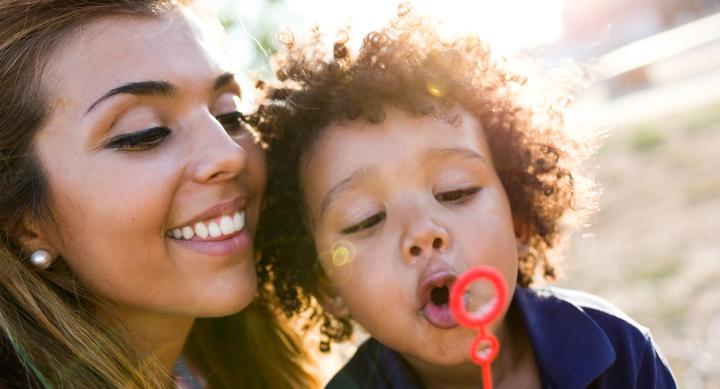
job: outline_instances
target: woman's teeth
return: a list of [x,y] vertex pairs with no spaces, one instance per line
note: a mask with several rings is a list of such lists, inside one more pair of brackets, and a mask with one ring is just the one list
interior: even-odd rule
[[245,212],[237,212],[230,216],[226,215],[212,221],[196,223],[194,226],[186,226],[174,229],[170,231],[169,235],[176,239],[183,240],[189,240],[197,237],[201,239],[216,238],[233,234],[243,229],[245,222]]

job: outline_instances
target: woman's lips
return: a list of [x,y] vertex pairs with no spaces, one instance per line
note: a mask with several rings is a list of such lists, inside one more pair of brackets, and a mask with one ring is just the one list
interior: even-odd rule
[[188,249],[196,252],[202,254],[214,256],[228,256],[240,254],[251,250],[252,240],[249,232],[247,228],[243,228],[242,230],[231,235],[225,236],[219,239],[207,240],[196,239],[190,240],[181,240],[172,239],[170,240]]

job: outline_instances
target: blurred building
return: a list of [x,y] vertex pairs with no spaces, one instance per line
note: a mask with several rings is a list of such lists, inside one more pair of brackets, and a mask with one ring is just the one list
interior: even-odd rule
[[[699,104],[704,104],[703,94],[714,85],[719,88],[720,72],[720,0],[563,0],[563,33],[560,40],[547,49],[550,59],[572,58],[578,61],[598,64],[598,79],[602,100],[612,100],[648,89],[672,88],[685,91],[688,97]],[[659,100],[662,93],[654,93]]]
[[636,0],[632,1],[622,0],[565,0],[563,10],[564,35],[558,47],[568,53],[574,53],[573,57],[586,57],[590,55],[601,55],[611,50],[640,39],[645,38],[662,31],[720,11],[720,0]]

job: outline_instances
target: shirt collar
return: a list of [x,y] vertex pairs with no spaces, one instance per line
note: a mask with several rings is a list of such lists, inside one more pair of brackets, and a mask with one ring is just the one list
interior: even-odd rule
[[515,292],[513,302],[522,315],[538,368],[552,387],[558,389],[587,387],[615,361],[615,353],[612,344],[603,330],[582,308],[555,296],[549,290],[538,290],[518,287]]

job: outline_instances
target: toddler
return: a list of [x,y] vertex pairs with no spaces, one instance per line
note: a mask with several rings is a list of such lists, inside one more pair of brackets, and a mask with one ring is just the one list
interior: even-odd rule
[[280,85],[269,88],[269,99],[249,121],[259,128],[268,144],[269,182],[258,240],[264,277],[270,278],[284,310],[290,314],[312,309],[311,320],[319,321],[326,340],[321,347],[327,351],[330,342],[349,338],[354,320],[372,335],[327,386],[333,388],[481,388],[481,369],[472,363],[468,350],[476,332],[459,326],[451,314],[448,303],[449,290],[462,272],[483,265],[495,268],[506,281],[510,298],[489,330],[499,338],[501,349],[491,368],[495,388],[674,388],[676,383],[647,331],[602,299],[582,292],[533,286],[539,279],[554,280],[557,269],[550,252],[562,239],[561,217],[581,206],[590,193],[579,188],[579,163],[588,145],[569,136],[563,129],[562,104],[549,98],[546,105],[527,107],[519,100],[526,79],[507,70],[482,41],[472,36],[442,38],[432,23],[405,10],[384,29],[367,35],[356,55],[342,38],[326,56],[320,38],[305,46],[286,39],[285,50],[278,55]]

